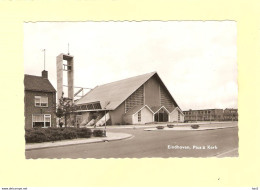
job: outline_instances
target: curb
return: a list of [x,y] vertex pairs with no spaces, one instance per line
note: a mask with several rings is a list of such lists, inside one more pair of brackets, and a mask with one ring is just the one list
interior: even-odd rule
[[156,128],[152,128],[144,129],[144,131],[199,131],[210,130],[223,129],[230,128],[234,128],[238,126],[236,125],[234,126],[227,127],[223,127],[207,128],[203,129],[199,128],[200,129],[195,129],[189,128],[184,130],[180,129],[176,129],[172,128],[173,129],[167,128],[166,130],[164,129],[158,129],[155,127]]
[[[93,141],[83,141],[87,139],[85,139],[80,142],[76,143],[70,143],[73,141],[68,141],[68,143],[66,144],[56,145],[54,144],[49,146],[35,147],[28,148],[27,146],[27,149],[25,144],[25,149],[26,151],[40,149],[52,148],[59,147],[70,146],[84,144],[98,143],[103,142],[107,142],[121,140],[127,139],[133,137],[133,135],[132,134],[120,133],[121,134],[127,135],[125,137],[117,138],[112,138],[110,139],[106,137],[102,137],[99,139],[97,139]],[[59,141],[57,142],[61,142],[63,141]],[[40,146],[40,143],[39,144]]]
[[[143,125],[127,125],[123,126],[125,125],[119,126],[107,126],[107,129],[131,129],[135,128],[136,129],[151,128],[156,127],[159,123],[157,124],[153,124],[149,125],[151,124]],[[213,124],[221,124],[232,123],[230,122],[217,122],[203,123],[197,122],[199,123],[178,123],[178,126],[183,127],[188,126],[194,124],[204,125]],[[168,123],[163,123],[165,124],[160,124],[161,125],[165,126],[166,128],[167,124]],[[97,127],[97,129],[102,129],[105,127]],[[177,123],[173,123],[174,125]],[[88,127],[91,128],[93,127]]]

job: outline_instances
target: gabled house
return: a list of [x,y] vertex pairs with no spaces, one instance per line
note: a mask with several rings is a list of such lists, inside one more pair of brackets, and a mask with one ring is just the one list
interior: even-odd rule
[[24,108],[25,124],[25,128],[27,129],[37,127],[56,127],[56,118],[55,114],[56,110],[56,91],[48,79],[48,72],[44,70],[43,72],[42,70],[42,76],[27,75],[26,73],[24,76]]
[[112,125],[123,124],[141,124],[153,122],[184,122],[184,115],[176,102],[162,81],[157,72],[150,73],[130,78],[98,86],[93,89],[75,103],[77,107],[77,123],[85,124],[90,123],[98,123],[98,120],[104,120],[104,116]]

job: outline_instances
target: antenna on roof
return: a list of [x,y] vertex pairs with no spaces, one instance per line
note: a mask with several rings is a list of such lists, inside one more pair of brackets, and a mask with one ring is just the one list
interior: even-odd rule
[[69,42],[68,45],[68,56],[70,54],[69,51]]
[[45,69],[45,53],[46,49],[41,50],[44,52],[44,71]]

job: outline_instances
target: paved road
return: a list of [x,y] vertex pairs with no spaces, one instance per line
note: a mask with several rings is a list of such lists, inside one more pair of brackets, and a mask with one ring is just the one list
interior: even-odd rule
[[[76,145],[61,147],[32,150],[26,151],[26,158],[100,158],[133,158],[156,157],[161,157],[165,158],[170,157],[210,157],[220,155],[220,157],[233,156],[238,156],[237,147],[238,149],[238,127],[233,128],[229,128],[213,130],[197,131],[145,131],[142,129],[109,129],[110,132],[118,132],[129,133],[135,135],[131,139],[100,143],[86,144]],[[209,145],[211,149],[207,149]],[[204,145],[205,149],[202,149]],[[187,148],[185,149],[179,149],[181,148]]]

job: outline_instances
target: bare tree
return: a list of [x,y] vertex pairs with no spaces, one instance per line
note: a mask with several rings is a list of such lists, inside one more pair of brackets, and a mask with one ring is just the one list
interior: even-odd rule
[[56,115],[59,119],[59,124],[61,124],[61,118],[63,118],[64,116],[65,127],[67,127],[67,119],[71,117],[69,116],[74,113],[76,108],[76,107],[73,102],[69,99],[64,97],[64,93],[63,91],[61,98],[59,100],[59,104],[57,105],[56,114]]

